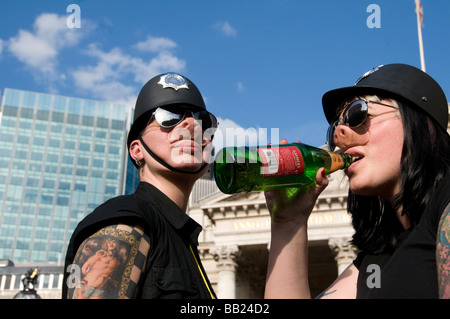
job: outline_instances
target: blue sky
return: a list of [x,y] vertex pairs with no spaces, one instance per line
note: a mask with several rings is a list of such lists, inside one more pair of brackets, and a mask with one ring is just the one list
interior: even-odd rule
[[[248,0],[146,1],[90,0],[2,1],[2,16],[0,32],[0,89],[11,88],[133,104],[142,85],[153,76],[166,71],[180,72],[194,81],[203,94],[209,110],[219,117],[223,131],[227,127],[240,127],[244,129],[279,129],[279,136],[318,146],[324,143],[327,124],[322,112],[321,102],[322,94],[331,89],[354,84],[357,78],[368,70],[381,64],[406,63],[420,68],[420,61],[414,0],[277,0]],[[425,26],[422,30],[427,72],[440,83],[446,94],[450,97],[450,0],[422,0]],[[68,28],[66,21],[71,12],[66,12],[70,3],[79,5],[81,28]],[[371,3],[379,6],[380,28],[369,28],[366,21],[374,11],[366,12]]]

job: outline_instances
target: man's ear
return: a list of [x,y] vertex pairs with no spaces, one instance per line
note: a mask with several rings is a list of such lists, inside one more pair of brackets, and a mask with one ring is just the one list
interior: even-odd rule
[[137,140],[133,140],[130,145],[129,152],[130,156],[136,161],[136,160],[139,161],[143,160],[143,156],[142,149],[140,142]]

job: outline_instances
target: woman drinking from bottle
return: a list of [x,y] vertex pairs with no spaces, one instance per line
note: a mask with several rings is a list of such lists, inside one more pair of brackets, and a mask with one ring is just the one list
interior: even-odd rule
[[[402,64],[390,64],[373,69],[362,76],[355,85],[326,92],[322,99],[325,116],[330,124],[327,135],[327,144],[331,151],[337,149],[354,157],[354,162],[344,171],[349,179],[348,211],[355,231],[351,241],[359,250],[357,257],[318,298],[450,298],[450,174],[450,137],[447,131],[448,119],[448,104],[444,93],[436,81],[417,68]],[[329,182],[321,168],[316,175],[316,186],[305,192],[299,192],[294,198],[286,197],[286,190],[266,191],[265,196],[272,218],[272,233],[266,287],[265,298],[309,298],[307,246],[307,222],[316,200]],[[368,284],[374,268],[378,270],[379,284],[375,286]]]

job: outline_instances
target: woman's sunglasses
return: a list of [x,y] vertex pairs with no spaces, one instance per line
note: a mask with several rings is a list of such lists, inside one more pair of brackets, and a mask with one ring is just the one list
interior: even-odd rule
[[336,121],[332,122],[328,129],[326,142],[330,151],[334,151],[336,147],[334,140],[334,136],[335,130],[338,125],[345,125],[350,127],[355,128],[363,124],[366,120],[368,116],[368,107],[367,103],[373,103],[397,109],[397,107],[390,105],[374,101],[367,101],[360,99],[358,99],[346,105],[341,113],[342,114]]
[[212,114],[205,110],[195,111],[191,110],[186,107],[182,106],[176,107],[158,107],[153,113],[152,117],[149,122],[154,118],[161,127],[166,128],[173,128],[184,120],[186,116],[186,113],[191,113],[192,117],[201,124],[203,132],[204,131],[210,128],[217,128],[218,124],[216,117]]

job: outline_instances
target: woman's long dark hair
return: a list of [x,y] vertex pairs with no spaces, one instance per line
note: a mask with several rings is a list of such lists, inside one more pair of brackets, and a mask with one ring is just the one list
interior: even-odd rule
[[408,216],[413,228],[418,223],[426,206],[438,184],[449,171],[450,163],[450,136],[440,128],[436,122],[420,110],[397,100],[399,106],[404,128],[404,138],[401,163],[401,191],[395,196],[393,208],[387,201],[378,196],[366,197],[354,194],[349,190],[348,203],[348,210],[352,217],[352,223],[355,230],[352,241],[359,249],[376,254],[393,251],[398,243],[398,237],[403,230],[395,214],[395,208],[402,208],[402,214]]

